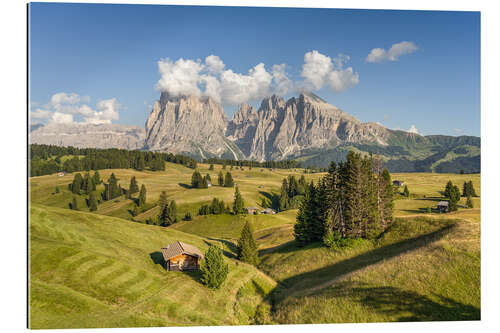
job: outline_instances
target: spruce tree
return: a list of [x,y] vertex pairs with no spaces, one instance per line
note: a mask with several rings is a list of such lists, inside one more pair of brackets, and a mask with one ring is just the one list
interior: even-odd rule
[[446,184],[444,192],[444,197],[449,198],[450,198],[450,194],[453,186],[453,184],[450,179]]
[[470,194],[468,197],[467,195],[467,199],[466,204],[467,208],[471,208],[475,207],[473,205],[472,199]]
[[244,212],[244,201],[241,195],[238,187],[236,185],[235,190],[233,206],[233,210],[234,214],[238,215],[239,214],[243,214]]
[[258,248],[253,235],[252,229],[248,221],[247,221],[243,228],[241,232],[240,238],[238,242],[238,259],[241,261],[246,262],[255,266],[258,265],[259,260],[258,253]]
[[138,199],[138,205],[139,207],[143,207],[145,205],[146,201],[146,188],[144,184],[142,184],[141,187]]
[[232,176],[230,172],[227,172],[225,176],[224,185],[224,187],[232,187],[234,186],[234,182]]
[[214,289],[218,289],[223,283],[227,277],[229,268],[228,267],[224,260],[222,250],[215,246],[211,245],[205,254],[205,258],[202,262],[200,269],[202,274],[201,282],[209,288]]
[[167,220],[168,226],[177,222],[177,209],[175,200],[172,200],[169,204],[167,210]]
[[282,185],[280,191],[280,205],[279,210],[282,211],[286,210],[289,206],[289,196],[288,183],[286,178],[284,178],[282,182]]
[[410,194],[407,186],[406,184],[403,191],[403,195],[408,198],[409,198]]
[[60,193],[60,190],[58,186],[56,186],[55,191],[55,193]]
[[477,195],[474,188],[472,181],[471,179],[469,182],[469,192],[472,197],[477,197]]
[[96,170],[94,173],[93,177],[93,181],[95,185],[97,185],[101,184],[101,181],[100,176],[98,171]]
[[71,187],[71,189],[72,193],[76,194],[80,194],[81,190],[82,190],[83,180],[83,179],[80,173],[76,173],[73,180]]
[[221,170],[218,175],[218,182],[219,186],[224,186],[224,176]]
[[140,152],[136,160],[135,169],[139,171],[143,171],[145,168],[145,164],[144,155],[141,153]]
[[195,170],[192,175],[191,182],[192,189],[193,188],[202,188],[203,186],[203,178],[199,172],[198,170]]
[[211,183],[211,178],[209,174],[207,173],[205,177],[206,181]]
[[458,187],[456,186],[452,186],[449,195],[449,211],[455,211],[459,208],[458,207],[457,205],[460,199],[460,191]]
[[190,212],[186,212],[184,217],[183,220],[186,221],[190,221],[192,220],[192,216]]
[[71,209],[74,210],[78,210],[78,208],[79,210],[77,201],[76,197],[73,197],[73,199],[71,205]]
[[167,226],[168,224],[168,205],[167,196],[165,191],[162,191],[160,195],[158,204],[160,211],[158,218],[159,225],[163,226]]
[[131,179],[129,187],[129,193],[132,194],[137,193],[139,190],[138,184],[137,183],[136,178],[134,175]]
[[214,165],[212,164],[210,164],[209,170],[214,170]]
[[97,200],[95,194],[95,192],[91,191],[93,192],[90,192],[88,201],[89,203],[89,210],[92,211],[96,211],[97,209]]

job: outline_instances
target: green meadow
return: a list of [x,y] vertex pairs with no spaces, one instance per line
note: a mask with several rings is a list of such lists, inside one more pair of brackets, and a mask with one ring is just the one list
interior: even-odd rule
[[[297,210],[290,210],[271,215],[196,215],[199,207],[216,197],[231,205],[235,189],[217,186],[220,164],[212,172],[207,164],[200,164],[198,169],[202,175],[209,173],[214,185],[207,189],[193,189],[189,187],[193,170],[178,164],[166,163],[166,171],[139,171],[127,169],[98,170],[105,183],[113,172],[123,188],[128,188],[132,175],[147,188],[146,210],[135,217],[130,214],[135,202],[123,196],[100,204],[95,212],[88,212],[85,195],[76,196],[80,211],[69,210],[73,195],[68,188],[75,174],[60,177],[56,174],[30,178],[30,328],[135,327],[142,326],[229,325],[271,323],[317,323],[448,320],[480,320],[480,174],[392,173],[392,179],[404,181],[410,192],[410,198],[396,197],[394,210],[395,222],[378,240],[361,242],[352,248],[332,251],[318,243],[299,248],[294,240],[293,229]],[[161,247],[177,240],[196,245],[203,253],[211,243],[221,246],[230,267],[228,278],[221,289],[213,291],[201,284],[199,272],[167,272],[162,265]],[[228,168],[241,192],[246,206],[260,207],[262,200],[278,195],[284,177],[305,175],[307,181],[317,181],[323,174],[303,174],[303,169],[232,169]],[[462,190],[463,182],[471,180],[479,197],[473,198],[474,208],[466,209],[463,197],[457,212],[441,214],[434,210],[449,179]],[[243,226],[248,221],[252,225],[262,261],[255,267],[239,262],[235,256],[236,244]],[[168,199],[177,202],[179,222],[169,227],[147,225],[143,221],[158,214],[157,202],[162,191],[166,191]],[[187,211],[193,215],[193,221],[180,221]],[[103,185],[98,185],[97,192],[103,191]]]

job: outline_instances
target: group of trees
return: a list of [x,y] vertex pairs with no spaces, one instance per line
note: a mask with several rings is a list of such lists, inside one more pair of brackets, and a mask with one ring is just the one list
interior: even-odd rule
[[387,169],[383,169],[381,161],[370,156],[363,157],[358,153],[351,152],[347,154],[346,161],[338,164],[332,161],[326,176],[319,180],[316,186],[312,181],[307,187],[297,215],[297,222],[294,228],[295,237],[298,242],[302,244],[334,238],[342,239],[351,238],[375,238],[392,224],[393,216],[393,188],[390,174]]
[[237,167],[243,167],[243,166],[251,168],[253,167],[264,168],[277,168],[284,169],[299,168],[301,167],[301,163],[294,160],[273,161],[273,160],[263,162],[259,162],[250,160],[236,160],[228,159],[210,158],[208,159],[204,159],[202,163],[213,164],[217,164],[222,165],[224,170],[226,165]]
[[[195,169],[197,166],[197,160],[186,156],[155,152],[134,150],[112,149],[79,148],[71,147],[63,147],[48,145],[30,144],[30,176],[37,176],[55,173],[60,171],[71,172],[120,168],[142,170],[161,171],[165,170],[165,162],[170,162],[180,164]],[[71,157],[66,159],[62,162],[62,156]]]
[[[212,184],[211,178],[208,173],[204,176],[197,170],[195,170],[192,175],[191,182],[191,188],[208,188],[208,183]],[[224,175],[221,170],[218,175],[218,185],[225,187],[234,187],[234,181],[232,176],[230,172],[228,172]]]
[[[92,177],[89,172],[85,173],[85,177],[82,177],[80,173],[75,174],[72,183],[68,184],[68,187],[71,192],[76,195],[87,194],[86,204],[90,211],[96,211],[100,201],[96,196],[96,186],[102,183],[98,171],[95,171]],[[75,210],[79,210],[77,198],[73,197],[72,201],[70,204],[70,208]],[[59,187],[56,188],[56,193],[59,193]]]
[[226,214],[230,213],[231,209],[227,206],[225,205],[223,201],[218,199],[219,198],[213,198],[212,202],[209,204],[205,204],[200,207],[198,213],[198,215],[208,215],[212,214],[216,215],[221,214]]
[[157,224],[161,226],[168,226],[177,222],[178,221],[177,216],[177,208],[175,200],[168,201],[167,196],[165,191],[162,191],[159,200],[158,205],[160,209],[160,213],[157,218]]
[[472,181],[464,182],[462,194],[460,192],[458,186],[454,185],[450,179],[445,187],[443,194],[447,198],[449,203],[448,210],[450,212],[458,210],[458,203],[461,196],[466,197],[466,206],[469,208],[473,208],[472,197],[476,197],[477,195],[473,186]]
[[282,211],[289,209],[297,208],[305,192],[307,185],[306,181],[304,176],[302,175],[300,179],[297,181],[294,175],[291,175],[283,179],[282,186],[280,192],[280,205],[279,210]]

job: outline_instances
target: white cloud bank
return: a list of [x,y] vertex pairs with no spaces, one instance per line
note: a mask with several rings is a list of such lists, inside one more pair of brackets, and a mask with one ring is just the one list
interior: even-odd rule
[[366,61],[370,63],[378,63],[386,61],[397,61],[401,55],[409,54],[414,52],[419,48],[412,42],[404,41],[399,43],[393,44],[391,48],[387,51],[382,48],[376,48],[372,49],[368,56],[366,57]]
[[209,55],[204,61],[181,58],[175,61],[167,58],[158,61],[158,67],[161,77],[156,85],[156,89],[172,96],[189,95],[208,96],[225,105],[236,105],[242,103],[261,99],[274,93],[284,95],[301,87],[310,89],[319,90],[326,84],[334,91],[339,92],[351,87],[359,83],[359,75],[353,71],[352,67],[343,68],[349,57],[341,55],[333,59],[314,50],[305,54],[301,75],[305,82],[296,83],[291,80],[287,71],[288,66],[284,64],[274,64],[268,71],[264,63],[257,64],[246,73],[239,73],[227,68],[223,61],[216,55]]
[[79,116],[83,119],[82,123],[101,124],[108,124],[115,120],[119,120],[119,115],[118,111],[121,107],[116,98],[98,101],[95,110],[86,103],[90,103],[90,97],[86,96],[81,96],[75,93],[69,93],[62,92],[54,94],[51,98],[50,102],[42,108],[38,108],[30,113],[31,118],[43,119],[47,119],[49,123],[74,123],[74,116]]

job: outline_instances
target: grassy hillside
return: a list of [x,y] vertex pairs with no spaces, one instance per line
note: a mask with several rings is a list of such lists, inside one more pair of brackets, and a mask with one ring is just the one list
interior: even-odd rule
[[[205,325],[252,324],[256,307],[275,284],[272,280],[251,266],[226,258],[231,267],[228,278],[220,290],[213,291],[200,284],[200,272],[166,272],[162,266],[161,247],[178,239],[193,244],[204,252],[211,243],[223,246],[228,257],[234,257],[230,247],[216,241],[170,229],[130,222],[115,218],[51,207],[32,205],[30,214],[30,328],[128,327],[133,326]],[[240,290],[249,294],[248,300],[237,297]],[[258,292],[247,291],[248,285],[258,285]]]
[[330,250],[318,244],[300,248],[291,242],[275,251],[263,255],[261,269],[281,283],[273,295],[275,321],[282,324],[301,323],[371,322],[391,321],[480,320],[480,254],[479,223],[460,220],[421,218],[408,219],[399,219],[383,237],[376,242],[366,241],[355,248],[338,252]]
[[[135,218],[140,221],[158,214],[156,204],[161,191],[165,190],[169,200],[177,201],[179,219],[188,211],[194,215],[193,221],[182,221],[167,228],[148,225],[131,221],[130,211],[134,201],[122,197],[100,204],[97,212],[89,213],[85,203],[86,195],[78,196],[80,212],[67,209],[73,197],[66,186],[74,179],[72,174],[61,177],[50,175],[30,178],[31,211],[30,230],[30,325],[34,328],[57,328],[247,324],[261,321],[263,313],[269,322],[282,323],[357,322],[416,320],[455,320],[478,319],[480,314],[480,197],[473,198],[474,209],[466,209],[463,197],[457,212],[442,214],[426,211],[443,199],[441,192],[449,179],[461,189],[464,181],[472,180],[476,191],[480,195],[480,174],[392,173],[392,179],[405,181],[411,194],[410,198],[396,197],[394,214],[398,221],[377,241],[363,241],[354,248],[337,251],[315,244],[300,248],[294,242],[293,231],[296,209],[272,215],[219,215],[195,216],[199,207],[216,197],[231,204],[235,189],[216,186],[206,189],[191,189],[189,185],[193,170],[177,164],[166,163],[166,171],[100,170],[101,178],[107,180],[113,171],[123,187],[128,188],[132,175],[147,188],[147,210]],[[221,291],[210,291],[201,284],[199,273],[166,272],[161,265],[161,247],[176,240],[182,240],[205,251],[211,243],[223,246],[230,268],[230,274]],[[261,200],[279,192],[282,179],[290,174],[300,177],[303,170],[235,169],[231,171],[242,193],[246,206],[259,206]],[[236,242],[246,221],[252,224],[262,261],[258,269],[234,260]],[[215,164],[215,170],[209,171],[209,165],[200,164],[199,169],[202,175],[209,173],[214,184],[221,166]],[[324,174],[305,174],[307,181],[316,180]],[[271,314],[264,311],[268,303],[273,305]],[[57,185],[61,193],[54,193]]]

